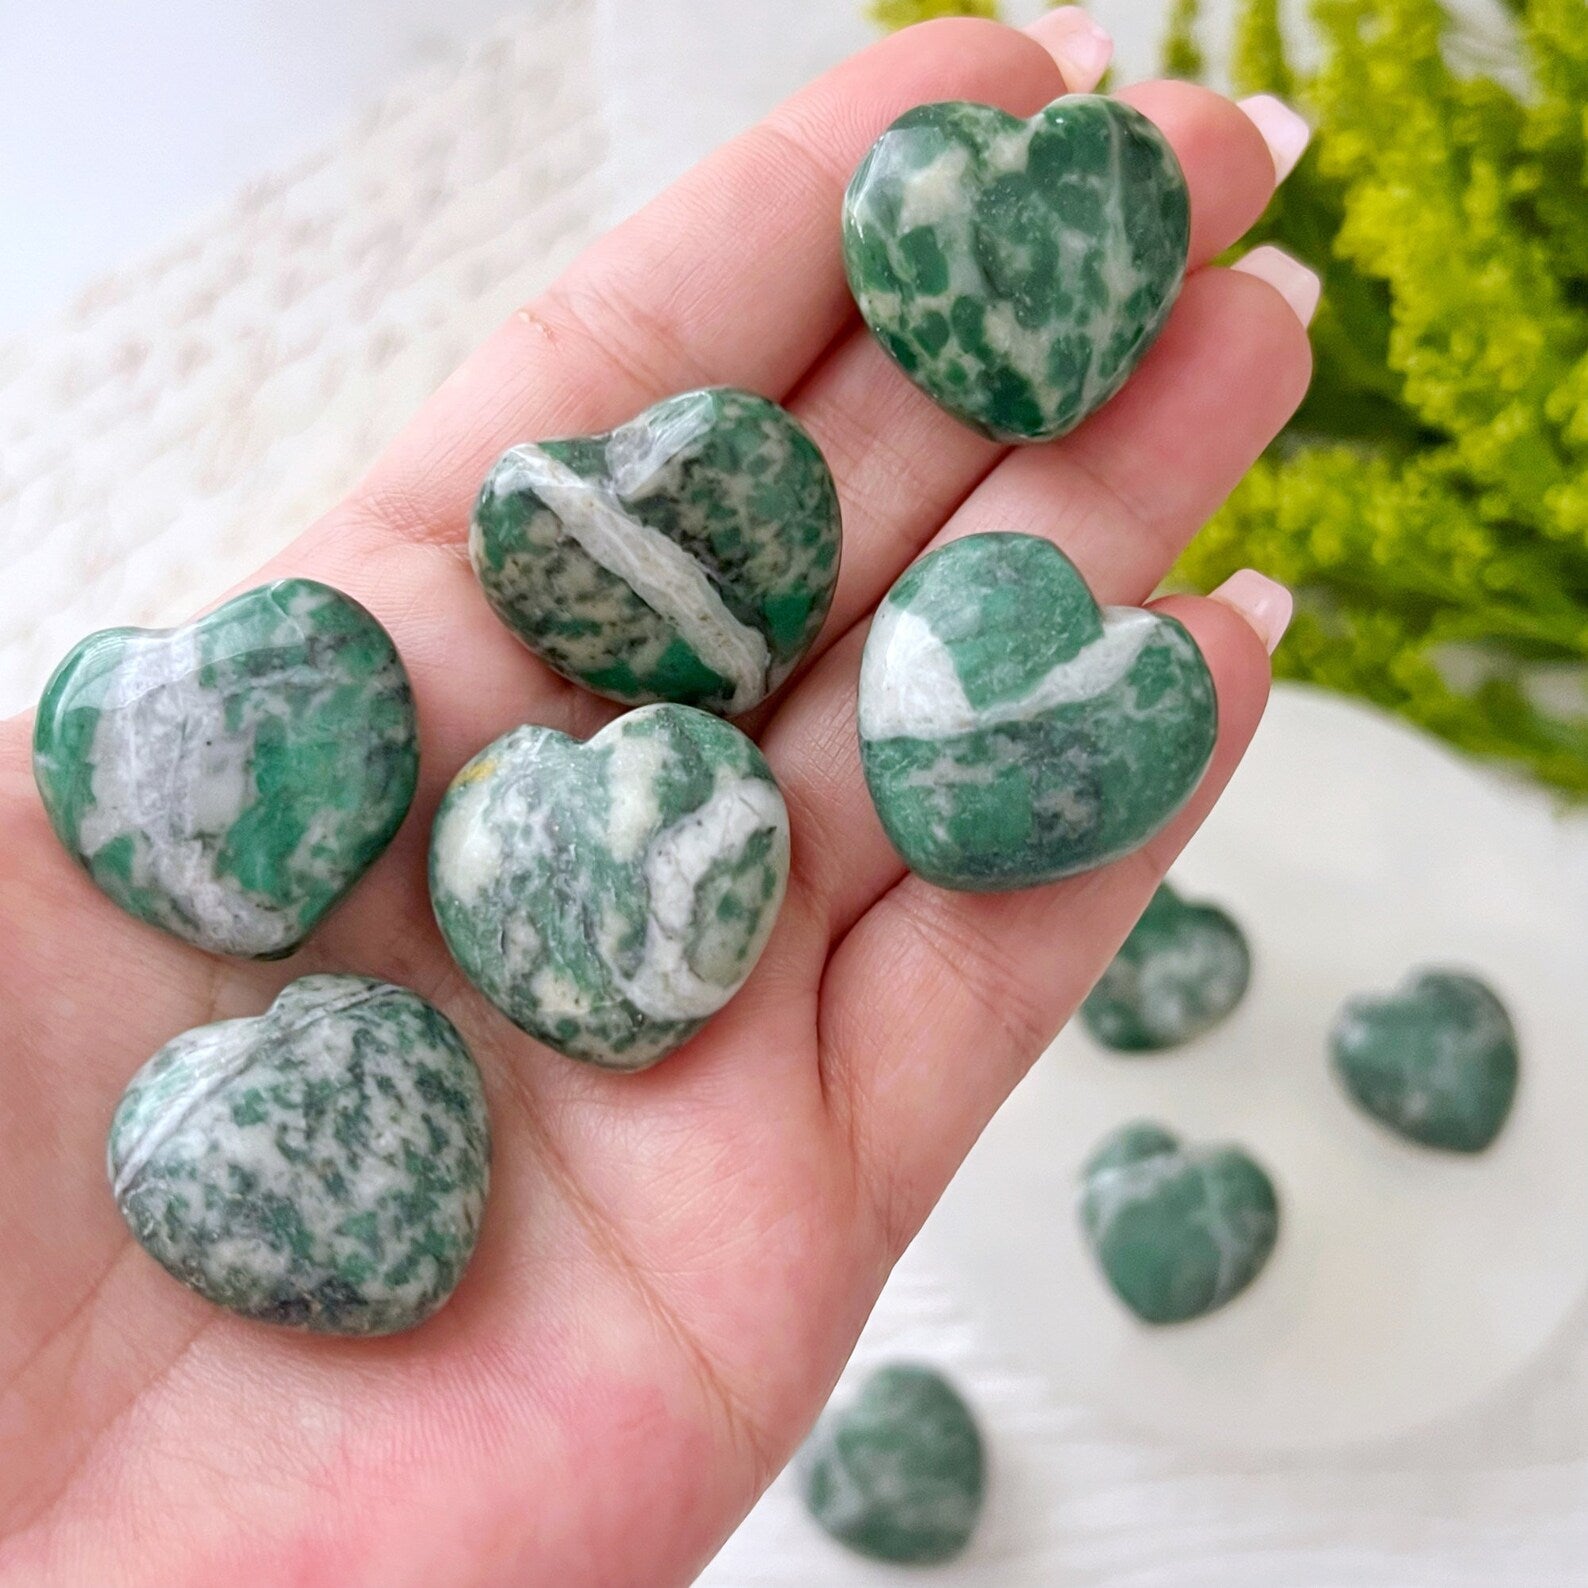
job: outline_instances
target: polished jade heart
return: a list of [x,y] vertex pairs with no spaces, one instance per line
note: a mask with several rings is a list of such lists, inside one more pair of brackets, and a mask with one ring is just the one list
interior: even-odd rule
[[629,704],[667,699],[730,715],[746,711],[773,691],[810,647],[828,611],[838,571],[841,535],[838,499],[830,472],[814,442],[781,407],[749,392],[717,387],[668,398],[614,431],[588,437],[514,446],[492,467],[477,501],[470,540],[471,560],[493,609],[525,644],[557,671],[596,692]]
[[1268,1261],[1279,1234],[1279,1204],[1267,1173],[1239,1146],[1187,1147],[1161,1126],[1135,1122],[1110,1136],[1082,1170],[1081,1225],[1102,1271],[1113,1292],[1144,1322],[1159,1325],[1190,1321],[1226,1305],[1250,1285]]
[[87,637],[62,661],[45,690],[34,729],[34,773],[44,805],[62,843],[110,898],[132,914],[210,951],[271,959],[291,952],[382,853],[408,812],[418,774],[417,728],[408,678],[390,637],[364,607],[321,583],[291,578],[253,589],[189,625],[168,631],[106,630]]
[[1250,979],[1250,953],[1244,934],[1229,914],[1210,904],[1185,902],[1164,882],[1080,1010],[1085,1027],[1099,1043],[1118,1051],[1147,1052],[1173,1048],[1209,1031],[1225,1019],[1243,999]]
[[956,1390],[942,1375],[925,1366],[894,1363],[869,1376],[852,1402],[827,1412],[801,1451],[797,1466],[807,1508],[822,1530],[860,1554],[900,1564],[925,1565],[946,1562],[963,1552],[981,1514],[985,1481],[983,1445],[974,1418]]
[[430,868],[432,903],[445,940],[468,978],[515,1024],[563,1054],[617,1069],[644,1069],[687,1040],[735,993],[754,967],[776,920],[789,870],[789,829],[784,801],[759,750],[731,724],[691,708],[662,703],[626,714],[584,743],[545,727],[518,728],[480,752],[454,779],[435,819]]
[[991,438],[1015,442],[1048,440],[1073,428],[1117,392],[1163,328],[1186,270],[1190,204],[1184,176],[1167,141],[1139,112],[1104,96],[1063,97],[1025,121],[980,103],[948,102],[913,108],[892,124],[862,161],[847,190],[843,229],[845,264],[856,303],[881,344],[909,377],[944,408]]
[[490,1153],[487,1107],[478,1070],[456,1030],[440,1012],[408,990],[359,976],[315,975],[291,983],[261,1017],[227,1020],[188,1031],[166,1045],[133,1078],[113,1115],[107,1164],[117,1204],[138,1242],[174,1276],[211,1301],[251,1319],[341,1335],[387,1334],[416,1326],[451,1296],[474,1249],[487,1193]]
[[879,607],[865,646],[859,686],[859,730],[865,779],[887,835],[912,871],[943,888],[985,892],[1027,887],[1095,867],[1137,848],[1161,828],[1192,794],[1211,757],[1217,726],[1216,694],[1204,660],[1186,630],[1174,619],[1135,608],[1099,608],[1074,566],[1046,539],[1002,533],[965,537],[928,554],[903,574]]
[[1427,970],[1413,973],[1390,995],[1357,997],[1344,1004],[1330,1036],[1333,1070],[1348,1093],[1365,1111],[1397,1134],[1426,1146],[1461,1153],[1480,1153],[1494,1141],[1509,1115],[1518,1086],[1519,1054],[1515,1029],[1502,1001],[1478,978],[1453,971]]

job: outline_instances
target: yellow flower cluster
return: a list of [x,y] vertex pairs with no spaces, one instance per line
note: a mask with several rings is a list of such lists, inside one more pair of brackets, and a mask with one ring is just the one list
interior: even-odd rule
[[[1238,88],[1299,97],[1318,128],[1314,146],[1252,239],[1277,242],[1321,270],[1326,288],[1313,336],[1318,360],[1314,388],[1297,418],[1182,560],[1180,576],[1203,589],[1249,563],[1291,583],[1298,593],[1298,622],[1276,659],[1281,672],[1376,700],[1475,753],[1502,759],[1573,795],[1588,795],[1588,111],[1588,7],[1580,0],[1513,0],[1513,33],[1488,39],[1459,31],[1439,0],[1314,0],[1312,14],[1324,47],[1321,67],[1305,76],[1290,68],[1273,0],[1244,0],[1229,61]],[[1194,49],[1194,15],[1181,8],[1170,52]]]

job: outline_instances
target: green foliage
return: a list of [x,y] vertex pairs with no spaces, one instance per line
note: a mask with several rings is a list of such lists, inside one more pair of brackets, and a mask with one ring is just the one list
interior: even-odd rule
[[[1232,79],[1243,92],[1266,90],[1299,100],[1318,130],[1312,147],[1248,242],[1275,242],[1321,271],[1325,290],[1314,328],[1317,375],[1303,410],[1182,560],[1181,575],[1204,589],[1244,564],[1260,567],[1297,589],[1298,621],[1276,659],[1280,672],[1374,699],[1475,753],[1500,758],[1569,793],[1588,796],[1588,115],[1588,7],[1580,0],[1509,0],[1512,34],[1504,39],[1463,36],[1439,0],[1312,0],[1324,55],[1315,73],[1295,73],[1281,36],[1276,0],[1244,0],[1229,59]],[[1196,61],[1195,0],[1181,0],[1170,34],[1170,61]]]
[[879,26],[890,31],[900,29],[915,23],[948,16],[967,16],[997,19],[999,15],[999,0],[869,0],[866,13]]

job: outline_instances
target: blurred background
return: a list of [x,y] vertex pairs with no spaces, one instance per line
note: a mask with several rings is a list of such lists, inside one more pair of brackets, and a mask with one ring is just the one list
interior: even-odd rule
[[[1065,1049],[1056,1057],[1103,1118],[1160,1085],[1199,1127],[1241,1129],[1293,1164],[1302,1251],[1373,1253],[1324,1314],[1336,1374],[1407,1363],[1395,1415],[1311,1439],[1279,1415],[1318,1391],[1291,1320],[1241,1347],[1261,1390],[1212,1436],[1150,1404],[1142,1363],[1012,1310],[999,1273],[968,1262],[953,1225],[998,1218],[1020,1186],[973,1159],[956,1202],[904,1263],[856,1358],[923,1357],[953,1372],[983,1419],[992,1456],[989,1518],[967,1557],[929,1575],[951,1584],[1433,1588],[1588,1583],[1588,1203],[1581,970],[1588,935],[1588,442],[1588,7],[1583,0],[1321,0],[1281,11],[1271,0],[1099,0],[1094,14],[1117,38],[1116,83],[1162,70],[1294,101],[1317,129],[1312,148],[1251,240],[1278,242],[1324,274],[1309,402],[1185,558],[1176,582],[1203,589],[1252,564],[1294,586],[1299,617],[1276,662],[1288,679],[1229,804],[1186,858],[1193,889],[1243,911],[1259,957],[1254,1009],[1204,1074],[1123,1082]],[[1027,20],[1039,0],[314,0],[61,0],[0,15],[0,711],[25,709],[61,651],[94,626],[172,622],[282,545],[337,497],[464,352],[602,229],[815,72],[889,27],[955,10]],[[1252,1073],[1311,1074],[1313,1034],[1287,987],[1305,982],[1324,1001],[1444,952],[1479,960],[1520,994],[1527,1082],[1509,1157],[1460,1189],[1425,1177],[1376,1219],[1365,1198],[1320,1191],[1369,1181],[1304,1084],[1254,1090]],[[719,1588],[894,1582],[897,1574],[847,1558],[811,1527],[783,1479],[702,1580]],[[1403,1303],[1368,1329],[1348,1286],[1395,1285]],[[1435,1250],[1461,1197],[1487,1220],[1469,1242]]]

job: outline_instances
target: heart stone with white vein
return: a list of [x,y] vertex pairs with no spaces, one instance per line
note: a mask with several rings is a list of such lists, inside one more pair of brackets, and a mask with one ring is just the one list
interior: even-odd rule
[[494,742],[461,769],[442,800],[431,841],[430,882],[434,912],[453,955],[474,984],[520,1028],[568,1056],[623,1070],[645,1069],[689,1039],[742,985],[766,945],[783,898],[789,866],[789,826],[783,798],[757,747],[733,726],[693,708],[658,703],[624,715],[584,743],[545,727],[520,727]]
[[886,833],[911,871],[944,888],[985,893],[1035,885],[1099,866],[1136,848],[1162,828],[1192,794],[1210,759],[1217,729],[1216,697],[1205,661],[1188,632],[1171,617],[1137,608],[1100,608],[1074,566],[1051,542],[1027,535],[997,533],[963,537],[925,556],[902,575],[879,607],[864,649],[859,686],[859,731],[864,777]]
[[359,976],[315,975],[288,984],[265,1014],[195,1027],[167,1043],[131,1080],[114,1114],[108,1145],[108,1170],[116,1202],[138,1242],[171,1274],[210,1301],[251,1319],[334,1335],[379,1335],[412,1328],[434,1313],[451,1296],[475,1248],[487,1192],[491,1149],[487,1105],[479,1073],[458,1032],[442,1013],[408,989]]
[[746,391],[714,387],[668,398],[609,433],[514,446],[492,467],[477,501],[470,536],[471,560],[493,610],[522,641],[556,671],[596,692],[627,704],[666,700],[733,716],[748,710],[775,690],[809,648],[826,616],[838,572],[841,534],[839,504],[831,475],[816,444],[780,406]]

